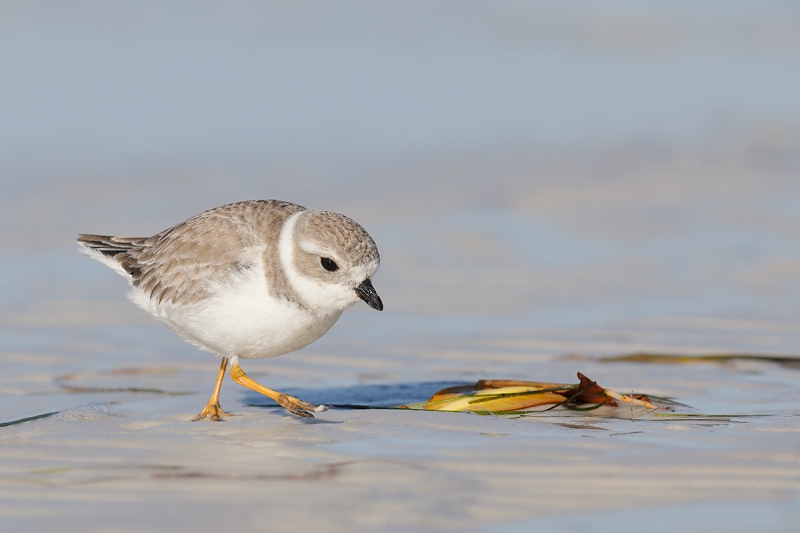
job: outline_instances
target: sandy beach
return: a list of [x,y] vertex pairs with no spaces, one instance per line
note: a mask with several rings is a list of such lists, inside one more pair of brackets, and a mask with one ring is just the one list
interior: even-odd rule
[[[800,515],[800,366],[800,263],[800,111],[796,96],[800,58],[800,11],[787,4],[701,8],[685,2],[659,7],[622,3],[571,10],[557,3],[383,4],[237,4],[238,10],[178,3],[171,7],[7,2],[0,12],[0,91],[0,214],[0,527],[1,531],[126,532],[163,531],[611,531],[795,531]],[[365,226],[380,247],[381,267],[373,281],[387,309],[379,314],[362,305],[346,312],[327,335],[298,353],[241,363],[253,379],[309,401],[340,405],[307,421],[226,379],[220,403],[235,415],[222,423],[192,422],[212,391],[219,360],[183,342],[126,300],[125,280],[77,253],[77,232],[149,236],[207,208],[249,198],[277,198],[347,214]],[[552,411],[518,416],[388,409],[422,401],[441,388],[493,378],[577,383],[577,371],[620,393],[643,392],[684,403],[671,410]],[[609,362],[603,358],[638,353],[683,355],[750,354],[783,358],[664,363]]]

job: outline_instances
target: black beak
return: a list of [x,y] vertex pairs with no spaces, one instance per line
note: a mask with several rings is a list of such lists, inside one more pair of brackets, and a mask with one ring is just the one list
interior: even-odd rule
[[359,286],[354,289],[360,299],[364,301],[372,308],[379,311],[383,311],[383,304],[380,297],[379,297],[372,284],[370,279],[365,279]]

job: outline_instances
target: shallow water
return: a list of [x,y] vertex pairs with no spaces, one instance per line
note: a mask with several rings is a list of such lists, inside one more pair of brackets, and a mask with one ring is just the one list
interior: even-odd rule
[[[12,1],[0,9],[0,90],[0,237],[4,250],[0,264],[0,424],[58,411],[57,415],[0,427],[0,524],[4,531],[57,527],[60,531],[231,530],[417,531],[675,529],[790,531],[798,521],[800,478],[797,367],[750,361],[680,365],[601,362],[601,357],[639,352],[692,354],[741,353],[800,355],[800,109],[795,94],[800,81],[800,12],[791,4],[670,4],[669,8],[621,2],[574,10],[559,3],[495,3],[344,4],[340,13],[322,2],[309,10],[281,4],[241,4],[238,10],[105,6],[78,2],[74,11]],[[315,402],[386,407],[421,401],[442,387],[491,377],[573,383],[579,371],[618,392],[647,392],[685,403],[672,418],[637,412],[556,412],[521,418],[397,410],[336,408],[305,421],[226,380],[221,404],[236,415],[223,423],[190,422],[209,396],[219,363],[185,343],[125,301],[125,282],[108,269],[78,254],[72,241],[78,232],[150,235],[207,208],[235,200],[272,197],[345,213],[362,223],[380,246],[383,263],[374,283],[387,308],[383,313],[356,306],[322,339],[294,355],[242,363],[254,380]]]

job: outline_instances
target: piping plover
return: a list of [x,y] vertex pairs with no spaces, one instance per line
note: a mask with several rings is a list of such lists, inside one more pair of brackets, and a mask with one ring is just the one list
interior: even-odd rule
[[234,203],[206,211],[149,238],[132,238],[80,234],[77,240],[82,252],[108,266],[127,279],[132,287],[128,298],[195,346],[223,357],[214,391],[197,420],[207,417],[217,421],[228,414],[219,406],[220,387],[228,364],[233,381],[271,398],[291,412],[302,417],[312,417],[311,413],[327,410],[325,406],[312,404],[267,388],[250,379],[239,366],[239,359],[273,357],[295,351],[317,340],[331,328],[343,311],[361,300],[380,312],[384,307],[371,282],[381,260],[373,239],[361,226],[346,216],[332,212],[308,210],[293,203],[268,200]]

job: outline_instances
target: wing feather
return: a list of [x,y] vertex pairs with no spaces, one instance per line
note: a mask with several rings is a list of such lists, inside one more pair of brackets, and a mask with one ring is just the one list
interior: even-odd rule
[[278,237],[283,221],[292,214],[305,208],[292,203],[269,200],[240,202],[209,210],[149,238],[138,238],[80,235],[78,241],[86,253],[128,277],[132,285],[140,289],[152,300],[182,305],[199,303],[211,296],[214,287],[231,281],[251,268],[263,253],[276,255]]

